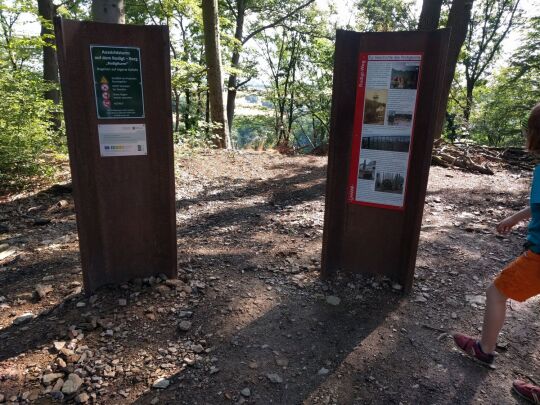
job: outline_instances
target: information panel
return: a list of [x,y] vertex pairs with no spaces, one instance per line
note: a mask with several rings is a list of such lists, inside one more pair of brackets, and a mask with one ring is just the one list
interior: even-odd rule
[[147,155],[147,147],[146,128],[145,124],[98,124],[98,131],[101,157],[124,156]]
[[144,118],[143,88],[141,74],[140,49],[133,47],[116,47],[91,45],[90,47],[97,113],[98,119],[137,118]]
[[349,203],[403,210],[405,197],[418,89],[421,74],[422,52],[402,54],[368,53],[360,53],[351,162],[349,177],[348,198]]

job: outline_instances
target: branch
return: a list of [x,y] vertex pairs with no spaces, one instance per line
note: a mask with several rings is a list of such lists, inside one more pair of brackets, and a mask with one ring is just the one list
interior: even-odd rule
[[253,37],[259,33],[266,30],[266,29],[273,28],[282,22],[302,9],[306,7],[316,0],[308,0],[307,2],[299,6],[291,11],[285,15],[270,23],[255,30],[246,36],[242,42],[242,46]]
[[519,0],[517,0],[509,18],[508,24],[506,28],[494,45],[483,65],[478,72],[478,77],[480,77],[491,62],[495,55],[498,51],[502,42],[506,37],[513,24],[518,5],[519,5]]
[[226,0],[226,3],[229,10],[232,14],[235,19],[239,18],[235,8],[231,3],[230,0]]

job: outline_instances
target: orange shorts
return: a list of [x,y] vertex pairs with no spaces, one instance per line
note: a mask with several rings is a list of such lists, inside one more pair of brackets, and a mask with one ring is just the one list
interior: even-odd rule
[[497,277],[494,281],[495,285],[500,292],[511,299],[522,302],[536,295],[540,294],[540,255],[528,250],[508,265]]

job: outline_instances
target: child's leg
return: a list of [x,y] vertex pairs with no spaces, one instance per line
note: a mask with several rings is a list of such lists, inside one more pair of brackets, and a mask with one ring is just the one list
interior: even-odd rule
[[501,329],[504,323],[506,311],[506,303],[508,298],[499,291],[493,282],[487,289],[486,307],[484,317],[482,332],[482,336],[480,342],[481,348],[486,354],[491,353],[495,350],[498,336]]

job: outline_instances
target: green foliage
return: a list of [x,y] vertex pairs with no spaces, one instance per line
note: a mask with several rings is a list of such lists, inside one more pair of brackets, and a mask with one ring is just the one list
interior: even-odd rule
[[480,142],[495,146],[503,146],[510,145],[519,146],[523,145],[522,129],[526,127],[526,123],[531,108],[540,101],[540,53],[540,17],[531,18],[524,30],[525,34],[522,44],[515,52],[510,60],[510,66],[502,69],[495,75],[488,85],[480,87],[474,97],[478,100],[476,108],[471,117],[471,133],[474,139]]
[[417,23],[414,11],[414,1],[410,0],[357,0],[356,7],[358,10],[357,29],[361,31],[374,31],[378,32],[406,30],[415,30]]
[[274,107],[274,127],[276,144],[285,148],[293,146],[293,139],[297,147],[310,150],[326,142],[328,136],[332,81],[333,51],[333,42],[329,31],[330,27],[324,22],[329,20],[329,17],[313,6],[300,11],[289,27],[279,27],[261,35],[263,54],[270,69],[270,82],[267,95]]
[[31,176],[48,174],[52,172],[54,163],[50,156],[62,148],[59,142],[60,136],[51,129],[51,115],[59,112],[57,106],[44,99],[44,93],[52,88],[43,81],[41,72],[38,68],[44,39],[37,36],[22,35],[17,32],[23,16],[38,13],[33,2],[20,0],[8,2],[0,0],[0,95],[0,167],[0,184],[1,188],[21,186]]
[[55,149],[54,137],[50,127],[49,119],[51,111],[55,108],[53,103],[45,100],[42,95],[47,88],[38,74],[24,70],[12,70],[4,64],[0,64],[0,117],[0,187],[5,187],[23,184],[25,179],[30,176],[47,174],[52,172],[52,163],[49,159],[45,160],[45,154],[52,153]]
[[250,148],[260,150],[272,146],[275,142],[272,116],[262,114],[264,115],[251,115],[237,116],[235,119],[235,130],[233,134],[237,148]]

